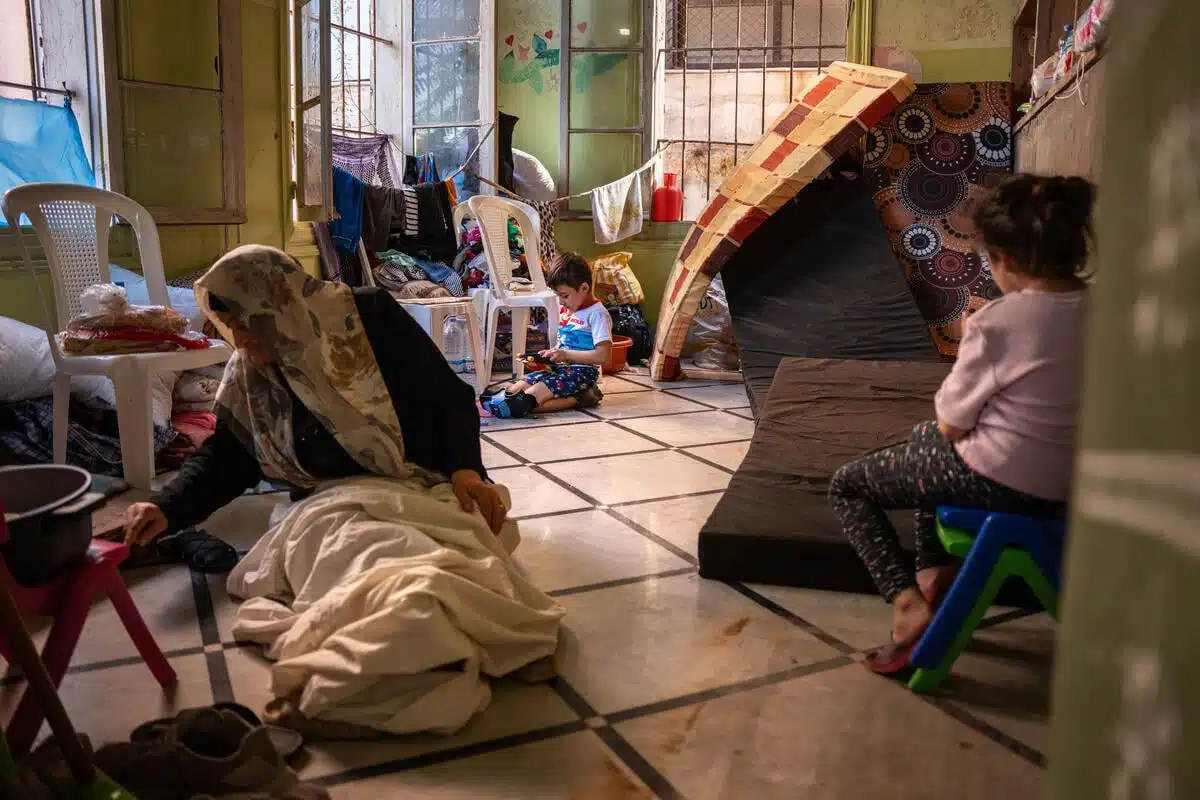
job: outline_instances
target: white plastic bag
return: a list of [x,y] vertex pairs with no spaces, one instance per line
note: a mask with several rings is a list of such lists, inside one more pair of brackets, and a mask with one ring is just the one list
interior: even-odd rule
[[733,332],[733,327],[726,294],[721,279],[718,275],[712,282],[693,319],[686,338],[683,353],[684,357],[691,356],[694,365],[700,369],[723,370],[737,370],[740,365],[740,356]]

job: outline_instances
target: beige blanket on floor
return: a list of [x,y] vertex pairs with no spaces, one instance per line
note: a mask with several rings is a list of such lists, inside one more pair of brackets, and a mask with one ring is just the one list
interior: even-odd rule
[[527,581],[479,514],[462,512],[448,484],[428,490],[381,478],[357,478],[332,484],[294,506],[254,547],[228,577],[228,590],[234,597],[247,598],[237,611],[233,632],[238,640],[261,643],[272,661],[270,688],[275,697],[293,697],[305,717],[365,726],[397,734],[429,730],[452,734],[488,705],[491,693],[486,678],[506,675],[554,653],[564,608]]

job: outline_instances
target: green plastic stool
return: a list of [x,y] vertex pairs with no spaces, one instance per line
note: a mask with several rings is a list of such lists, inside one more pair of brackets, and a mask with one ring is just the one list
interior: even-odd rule
[[[954,663],[969,644],[977,628],[993,604],[1001,588],[1010,577],[1018,577],[1028,584],[1043,607],[1056,619],[1058,610],[1058,592],[1046,578],[1029,553],[1018,548],[1009,547],[1003,550],[983,589],[954,639],[947,648],[938,666],[930,669],[918,669],[909,681],[909,689],[920,694],[930,694],[936,691],[941,682],[949,673]],[[939,519],[937,528],[939,539],[948,553],[956,558],[965,559],[974,544],[974,534],[944,525]]]

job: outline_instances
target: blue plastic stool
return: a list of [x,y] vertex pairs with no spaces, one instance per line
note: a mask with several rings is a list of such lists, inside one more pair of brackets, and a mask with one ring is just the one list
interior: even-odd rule
[[1029,585],[1048,612],[1057,616],[1058,592],[1065,538],[1065,520],[1023,516],[980,510],[940,507],[937,513],[938,536],[948,553],[965,560],[944,600],[911,656],[911,664],[918,669],[908,684],[911,690],[923,694],[935,691],[965,648],[1005,582],[1011,577],[1021,578]]

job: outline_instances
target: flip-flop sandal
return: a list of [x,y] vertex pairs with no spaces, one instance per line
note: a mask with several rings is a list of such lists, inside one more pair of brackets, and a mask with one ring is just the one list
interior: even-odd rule
[[159,540],[158,548],[160,553],[201,573],[214,574],[229,572],[239,562],[237,552],[232,546],[200,529],[192,528]]
[[912,653],[916,646],[916,642],[905,645],[889,644],[871,653],[863,662],[865,667],[873,673],[888,676],[896,675],[911,667],[910,660]]

